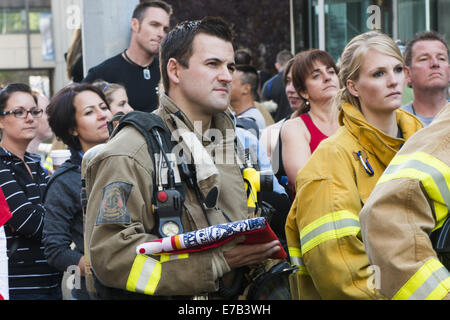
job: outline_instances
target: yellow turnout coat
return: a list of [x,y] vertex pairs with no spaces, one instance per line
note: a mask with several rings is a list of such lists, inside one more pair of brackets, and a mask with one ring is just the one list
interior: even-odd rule
[[291,276],[290,281],[293,299],[379,299],[384,297],[375,289],[371,278],[373,271],[366,255],[360,232],[359,213],[381,175],[391,160],[407,139],[423,126],[415,116],[400,109],[396,111],[397,122],[404,138],[390,137],[367,122],[359,109],[349,104],[343,104],[339,117],[340,129],[332,136],[321,143],[303,168],[298,173],[296,183],[297,193],[286,222],[286,234],[291,262],[299,266],[299,271]]

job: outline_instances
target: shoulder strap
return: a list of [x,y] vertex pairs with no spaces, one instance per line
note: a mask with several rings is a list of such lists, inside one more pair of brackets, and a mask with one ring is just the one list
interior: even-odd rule
[[258,139],[259,139],[259,128],[256,122],[256,119],[249,117],[236,117],[236,126],[242,128],[246,130],[250,130],[252,132],[251,133],[255,134]]
[[[147,143],[148,151],[155,168],[155,159],[154,154],[161,151],[160,145],[153,133],[156,129],[161,139],[162,151],[169,154],[173,149],[174,145],[171,139],[171,135],[169,130],[161,118],[157,114],[139,111],[133,111],[121,117],[112,135],[113,136],[123,128],[130,125],[137,129],[144,137]],[[184,196],[185,192],[182,184],[175,185],[176,189]],[[156,185],[155,174],[154,176],[154,186]],[[156,193],[156,188],[153,189]]]
[[[140,111],[133,111],[121,117],[117,126],[112,135],[113,136],[125,126],[131,125],[137,129],[146,139],[148,143],[149,151],[160,150],[159,145],[151,133],[152,129],[156,129],[160,134],[163,141],[163,146],[168,147],[172,146],[172,143],[169,130],[159,116],[153,113],[144,112]],[[153,155],[152,153],[152,161],[153,159]],[[168,151],[167,149],[164,151]]]

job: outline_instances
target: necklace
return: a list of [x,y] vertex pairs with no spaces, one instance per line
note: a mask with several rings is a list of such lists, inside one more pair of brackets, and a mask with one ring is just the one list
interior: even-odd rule
[[412,111],[415,116],[417,116],[417,115],[414,108],[413,104],[411,102],[411,105]]
[[146,67],[142,67],[142,66],[136,63],[127,55],[126,50],[128,49],[125,49],[123,53],[127,61],[133,65],[134,65],[143,69],[143,73],[144,79],[149,80],[151,79],[151,74],[149,68],[149,67],[151,64],[151,63],[147,66]]

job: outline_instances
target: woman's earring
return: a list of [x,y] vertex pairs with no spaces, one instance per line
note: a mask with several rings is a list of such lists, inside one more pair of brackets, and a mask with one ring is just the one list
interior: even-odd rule
[[306,100],[305,103],[308,107],[310,104],[308,100]]

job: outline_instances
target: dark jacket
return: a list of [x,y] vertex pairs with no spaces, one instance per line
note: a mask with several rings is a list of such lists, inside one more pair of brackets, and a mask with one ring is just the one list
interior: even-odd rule
[[283,70],[273,77],[266,82],[263,86],[261,93],[261,97],[263,101],[267,101],[271,100],[277,103],[277,107],[276,111],[272,113],[273,118],[275,122],[277,122],[293,113],[286,95],[285,88],[283,81]]
[[[81,190],[81,163],[82,159],[81,154],[77,151],[71,149],[71,158],[68,160],[53,174],[48,183],[46,191],[44,204],[47,212],[44,220],[43,241],[45,247],[44,252],[50,265],[61,271],[66,271],[73,273],[81,258],[84,254],[83,219],[80,196]],[[84,278],[80,282],[82,292],[76,291],[72,292],[73,296],[83,299],[88,298],[82,293],[85,293],[85,287]],[[72,241],[75,245],[75,249],[71,249]]]
[[[47,187],[44,204],[47,211],[44,221],[43,240],[45,247],[44,252],[48,260],[49,264],[62,271],[66,271],[69,266],[73,265],[77,265],[84,252],[82,211],[80,198],[81,186],[81,156],[77,151],[71,150],[71,158],[64,163],[53,175],[50,179]],[[74,251],[69,247],[73,241],[75,245]]]
[[[45,247],[44,252],[48,260],[49,264],[62,271],[66,271],[71,274],[75,272],[79,262],[84,253],[83,222],[83,212],[81,206],[81,163],[82,157],[80,152],[71,149],[71,157],[53,174],[48,183],[46,193],[44,197],[47,211],[44,221],[43,242]],[[76,278],[72,292],[72,297],[79,300],[84,300],[89,299],[86,288],[84,277]],[[76,247],[72,250],[71,245],[73,241]]]

